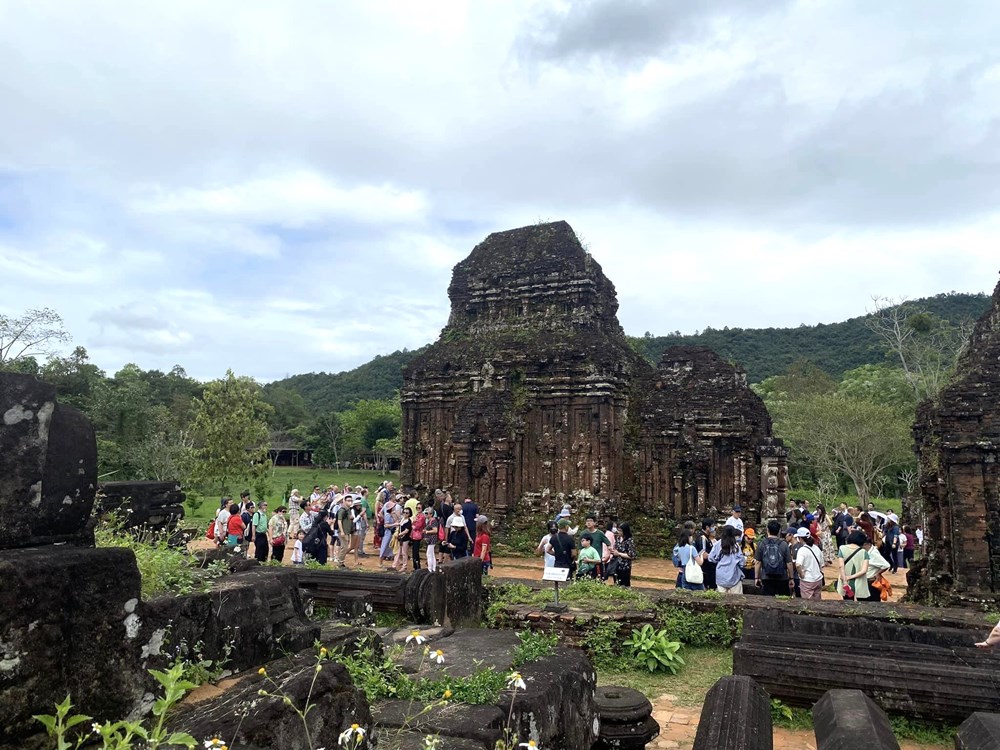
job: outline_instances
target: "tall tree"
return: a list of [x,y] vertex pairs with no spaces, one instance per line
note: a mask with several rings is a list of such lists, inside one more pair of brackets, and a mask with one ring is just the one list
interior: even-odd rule
[[837,473],[847,475],[854,483],[860,502],[865,504],[879,485],[880,478],[912,461],[910,450],[909,420],[892,406],[834,393],[813,395],[785,403],[776,424],[776,432],[788,441],[795,457],[809,465],[821,474]]
[[60,344],[68,343],[71,337],[65,330],[61,316],[50,308],[37,308],[27,310],[22,316],[14,318],[0,314],[0,369],[6,369],[14,362],[29,357],[49,356],[53,354]]
[[873,310],[866,321],[867,326],[881,339],[889,355],[898,361],[917,401],[936,398],[953,372],[972,330],[971,320],[955,324],[931,314],[904,299],[897,301],[887,298],[875,297]]
[[270,466],[267,441],[269,436],[267,420],[271,410],[261,397],[261,388],[253,379],[245,376],[236,377],[230,369],[224,378],[207,383],[202,397],[194,400],[193,434],[195,439],[193,480],[208,491],[218,491],[221,495],[231,491],[239,484],[249,484],[266,472]]

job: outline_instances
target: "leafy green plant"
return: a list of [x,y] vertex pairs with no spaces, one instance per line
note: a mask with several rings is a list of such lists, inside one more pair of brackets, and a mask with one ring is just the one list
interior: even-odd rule
[[598,670],[615,669],[630,669],[636,664],[630,659],[621,655],[622,646],[620,635],[622,625],[614,620],[600,620],[590,628],[583,640],[583,647],[588,653],[594,665]]
[[770,709],[773,723],[783,720],[790,722],[794,716],[792,709],[779,699],[772,698],[770,701]]
[[728,646],[738,640],[742,631],[742,616],[735,610],[731,612],[724,606],[713,607],[710,611],[698,611],[670,602],[657,606],[657,624],[667,631],[669,638],[693,646]]
[[684,660],[679,654],[682,643],[669,640],[666,629],[656,630],[647,623],[641,630],[633,630],[631,637],[622,644],[631,650],[633,656],[646,666],[649,671],[666,670],[676,675],[680,667],[684,665]]
[[184,594],[192,593],[200,579],[192,557],[185,549],[169,546],[166,534],[154,532],[144,529],[125,529],[123,518],[116,513],[109,513],[102,518],[95,529],[96,547],[121,547],[130,549],[134,553],[141,576],[141,592],[144,599],[167,593]]
[[558,645],[559,637],[558,633],[543,633],[529,630],[516,633],[520,643],[516,648],[513,657],[513,667],[519,667],[526,663],[542,658],[551,654],[556,645]]
[[73,705],[69,696],[55,707],[57,712],[53,715],[37,715],[33,717],[44,726],[48,735],[56,740],[56,750],[72,750],[99,740],[101,750],[129,750],[140,747],[146,750],[155,750],[161,747],[184,747],[192,750],[198,744],[190,734],[181,732],[168,733],[164,725],[168,713],[195,685],[183,678],[184,665],[175,663],[168,671],[148,670],[163,688],[163,695],[154,702],[152,710],[153,723],[150,727],[141,721],[125,721],[92,723],[90,734],[71,730],[92,720],[89,716],[70,713]]

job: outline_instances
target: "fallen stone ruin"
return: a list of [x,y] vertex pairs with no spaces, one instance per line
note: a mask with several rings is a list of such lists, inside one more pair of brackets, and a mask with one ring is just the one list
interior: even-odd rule
[[[318,671],[318,643],[334,654],[371,648],[376,660],[384,658],[382,641],[370,625],[375,606],[442,626],[429,628],[427,637],[450,654],[445,666],[403,660],[414,679],[471,674],[470,669],[511,670],[519,642],[512,632],[455,629],[455,625],[480,623],[483,597],[480,565],[474,558],[445,564],[435,577],[423,571],[402,577],[264,567],[251,560],[222,556],[230,572],[193,593],[142,599],[140,573],[133,551],[125,547],[95,548],[91,517],[96,485],[96,448],[93,430],[84,415],[56,403],[54,389],[26,375],[0,374],[0,568],[0,750],[49,747],[35,715],[48,713],[69,694],[75,711],[105,722],[147,716],[161,690],[148,670],[169,668],[184,647],[198,646],[200,659],[224,665],[234,676],[213,694],[186,703],[168,718],[171,730],[189,732],[199,741],[224,735],[246,750],[315,750],[316,746],[337,747],[339,735],[355,723],[403,748],[423,748],[424,732],[409,720],[424,707],[414,702],[384,701],[372,706],[343,665],[326,659]],[[428,730],[443,735],[439,750],[489,750],[506,727],[553,750],[574,750],[592,745],[600,729],[594,699],[596,674],[583,651],[557,647],[552,654],[519,666],[526,689],[502,693],[495,705],[451,704],[434,708],[424,716],[445,720],[427,723]],[[330,605],[340,618],[321,625],[307,619],[303,592]],[[285,703],[285,696],[298,706],[313,703],[305,724]],[[205,565],[220,557],[214,551],[195,556]]]
[[1000,600],[1000,284],[994,289],[992,307],[978,320],[951,384],[942,391],[935,403],[926,402],[919,407],[914,432],[919,465],[919,503],[924,519],[925,555],[907,575],[909,597],[913,600],[939,604],[986,605],[995,609]]
[[175,481],[125,481],[102,483],[99,487],[100,510],[104,512],[117,511],[120,516],[124,528],[144,527],[154,530],[173,530],[184,517],[185,493],[181,491],[180,483]]
[[655,369],[630,348],[616,316],[618,306],[614,286],[565,221],[491,234],[455,267],[449,290],[452,314],[438,341],[406,367],[403,386],[402,483],[426,494],[441,487],[459,498],[472,496],[488,514],[554,514],[564,500],[611,513],[640,510],[649,519],[697,517],[741,505],[749,522],[783,512],[787,487],[787,451],[772,436],[771,420],[761,400],[747,386],[744,374],[706,349],[687,347],[667,351]]

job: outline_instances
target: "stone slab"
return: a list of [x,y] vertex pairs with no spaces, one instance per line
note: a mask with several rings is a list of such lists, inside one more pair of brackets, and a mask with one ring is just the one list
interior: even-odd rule
[[813,723],[818,750],[855,750],[861,746],[869,750],[899,750],[899,745],[893,734],[887,715],[869,697],[859,690],[830,690],[813,707]]
[[773,745],[772,724],[769,694],[752,679],[741,676],[727,676],[717,681],[707,693],[692,750],[772,750]]
[[140,627],[140,575],[132,550],[121,548],[96,549],[66,546],[0,551],[0,745],[19,745],[21,739],[39,731],[39,725],[31,719],[33,714],[53,714],[53,705],[71,694],[76,710],[102,720],[126,717],[144,691],[137,644]]
[[55,388],[27,375],[0,372],[0,523],[0,549],[20,548],[62,542],[93,545],[93,533],[88,524],[97,487],[97,461],[95,433],[89,420],[78,410],[56,403]]
[[955,750],[1000,750],[1000,714],[992,713],[977,712],[970,717],[960,726],[955,739]]

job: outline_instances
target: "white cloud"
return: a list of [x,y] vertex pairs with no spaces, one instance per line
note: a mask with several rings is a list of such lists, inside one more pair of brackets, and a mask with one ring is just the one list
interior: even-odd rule
[[274,224],[290,227],[337,221],[355,221],[369,223],[411,222],[423,219],[427,210],[426,200],[419,192],[402,190],[388,185],[364,185],[344,189],[316,172],[294,171],[250,180],[233,185],[173,190],[159,188],[143,191],[133,204],[137,211],[210,219],[241,220],[257,224]]
[[620,293],[620,318],[629,333],[841,320],[862,313],[872,294],[920,296],[948,290],[987,291],[997,279],[994,240],[1000,225],[999,9],[979,2],[786,2],[611,0],[411,3],[244,0],[65,3],[0,3],[0,85],[6,105],[0,139],[0,313],[47,305],[60,310],[75,341],[110,371],[129,361],[163,370],[178,362],[199,378],[221,375],[227,367],[265,379],[302,371],[346,369],[379,354],[432,341],[447,318],[449,269],[489,232],[564,217],[582,234]]

